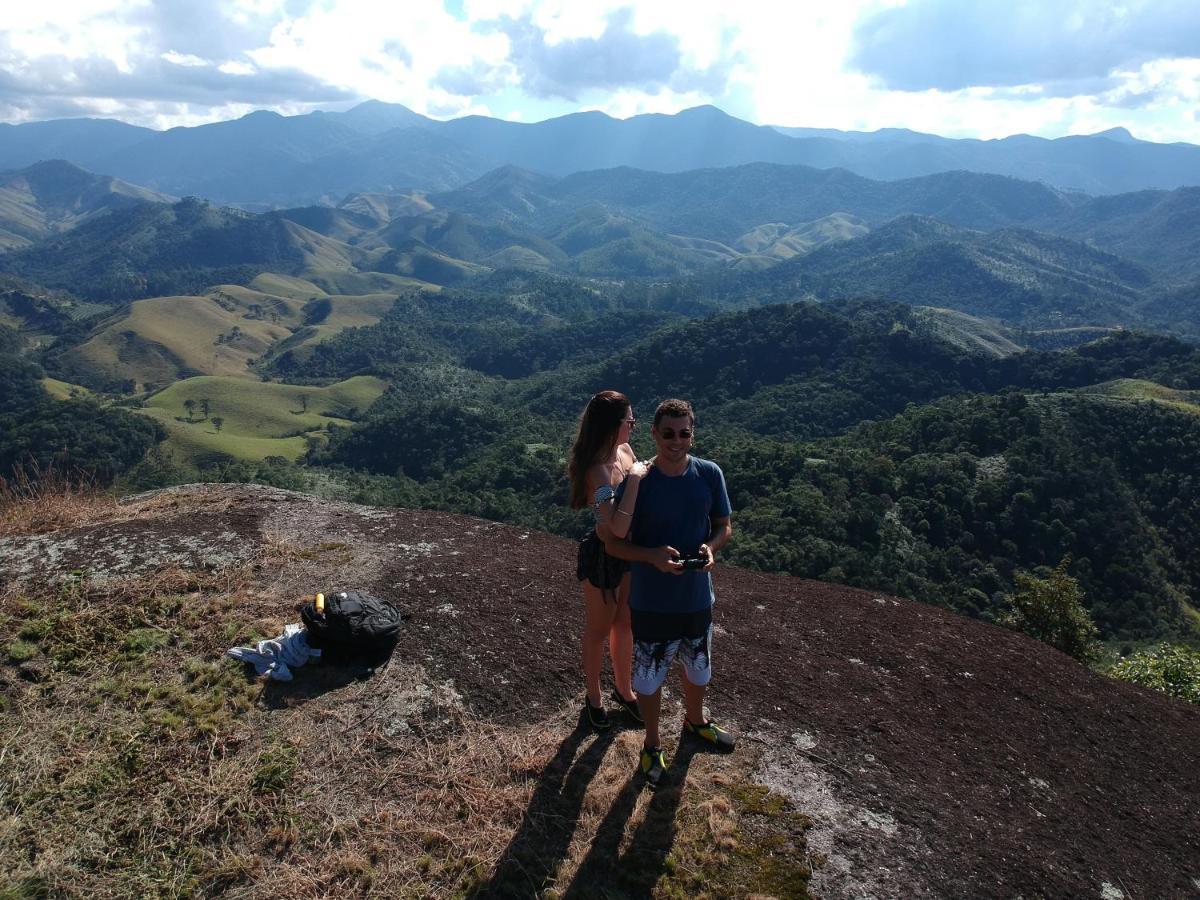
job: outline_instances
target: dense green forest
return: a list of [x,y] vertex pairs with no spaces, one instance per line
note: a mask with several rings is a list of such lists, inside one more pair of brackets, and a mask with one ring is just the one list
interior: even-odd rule
[[44,374],[37,366],[14,359],[4,352],[4,346],[13,330],[0,328],[0,477],[11,478],[18,466],[29,472],[54,470],[70,477],[84,475],[101,484],[107,484],[140,463],[150,448],[163,438],[162,428],[152,421],[124,410],[103,407],[91,399],[54,400],[43,388],[40,381]]
[[992,619],[999,617],[1015,571],[1051,567],[1067,557],[1105,637],[1146,636],[1182,624],[1182,601],[1200,586],[1200,562],[1193,551],[1200,522],[1200,417],[1150,402],[1119,405],[1067,393],[1045,395],[1008,391],[993,395],[963,395],[909,410],[889,420],[863,425],[838,438],[808,446],[736,440],[714,450],[730,472],[731,498],[739,511],[739,540],[730,555],[741,563],[876,588]]

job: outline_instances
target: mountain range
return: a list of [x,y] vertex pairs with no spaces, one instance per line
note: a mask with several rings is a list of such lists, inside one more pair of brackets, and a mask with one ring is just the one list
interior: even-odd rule
[[991,141],[950,139],[893,128],[867,133],[758,126],[706,105],[672,115],[648,114],[620,120],[592,111],[527,124],[474,115],[440,122],[398,105],[369,101],[343,113],[323,112],[287,117],[261,110],[235,120],[158,132],[110,120],[78,119],[0,126],[0,168],[19,168],[56,157],[176,196],[192,194],[253,209],[334,202],[350,191],[377,192],[442,191],[456,188],[505,164],[559,177],[581,171],[627,167],[666,173],[764,163],[843,169],[876,180],[897,180],[959,169],[1038,180],[1062,190],[1108,194],[1200,184],[1200,146],[1139,141],[1122,129],[1052,140],[1022,135]]
[[1065,193],[1037,183],[981,173],[954,172],[897,181],[874,181],[847,172],[763,163],[669,174],[629,169],[602,170],[555,178],[506,165],[454,191],[398,194],[351,193],[337,206],[307,206],[258,214],[188,199],[170,205],[164,196],[57,161],[10,173],[0,191],[0,231],[11,236],[9,253],[0,255],[1,271],[102,304],[172,294],[198,294],[216,283],[245,284],[264,271],[301,277],[335,292],[369,293],[415,282],[449,286],[492,270],[513,268],[603,278],[670,278],[715,272],[717,294],[739,306],[806,297],[883,296],[997,319],[1021,327],[1153,325],[1192,334],[1199,316],[1191,298],[1200,279],[1200,188],[1099,197]]

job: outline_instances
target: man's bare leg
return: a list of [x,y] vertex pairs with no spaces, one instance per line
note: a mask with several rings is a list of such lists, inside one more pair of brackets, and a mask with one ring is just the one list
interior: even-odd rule
[[681,671],[682,677],[685,701],[685,713],[688,721],[697,726],[704,724],[704,699],[706,691],[706,686],[697,686],[690,683],[686,676],[686,672]]
[[661,747],[661,741],[659,730],[662,688],[661,687],[652,694],[639,694],[637,700],[640,713],[645,723],[646,733],[644,746],[657,748]]

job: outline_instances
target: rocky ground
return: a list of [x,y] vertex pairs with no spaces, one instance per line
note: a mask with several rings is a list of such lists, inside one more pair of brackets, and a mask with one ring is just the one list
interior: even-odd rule
[[[733,800],[705,799],[710,834],[720,801],[796,852],[812,893],[824,897],[1186,897],[1200,895],[1200,708],[1094,674],[1058,652],[1020,635],[905,600],[832,585],[718,566],[711,714],[741,735],[733,757],[693,762],[691,749],[677,743],[677,780],[761,785],[808,819],[806,841],[788,815],[771,816],[740,787]],[[295,620],[294,602],[318,590],[357,586],[393,600],[408,615],[401,644],[370,698],[352,684],[355,705],[339,715],[348,722],[392,716],[401,729],[405,704],[450,708],[549,750],[532,766],[523,808],[473,892],[518,895],[555,883],[560,894],[589,896],[582,873],[603,870],[605,854],[629,854],[636,817],[671,833],[653,846],[659,863],[686,834],[679,802],[643,800],[628,779],[638,743],[635,731],[600,740],[573,729],[572,712],[581,695],[577,643],[583,616],[571,541],[443,512],[361,508],[263,487],[202,485],[143,495],[57,530],[0,536],[0,578],[12,585],[54,583],[65,575],[97,584],[162,571],[251,572],[266,555],[285,564],[262,565],[260,588],[276,601],[278,621]],[[301,670],[291,691],[316,697],[334,714],[342,699],[326,672]],[[595,821],[547,850],[543,818],[580,815],[584,809]],[[22,683],[46,678],[34,659],[1,685],[14,699],[5,715],[28,708]],[[231,603],[219,614],[234,622],[263,616],[265,610]],[[531,873],[522,849],[537,833],[541,871]],[[563,875],[553,854],[569,857],[574,875]],[[555,732],[547,745],[538,728]]]

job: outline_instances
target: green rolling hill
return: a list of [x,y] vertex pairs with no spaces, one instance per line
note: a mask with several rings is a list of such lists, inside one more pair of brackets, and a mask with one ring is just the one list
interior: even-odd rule
[[[139,412],[159,422],[167,431],[166,448],[193,464],[217,453],[255,462],[272,456],[294,460],[306,451],[308,438],[321,440],[330,424],[349,426],[382,395],[387,383],[375,377],[361,376],[323,387],[289,385],[226,377],[200,376],[179,381],[149,398]],[[189,400],[195,404],[191,419],[184,404]],[[209,401],[209,416],[202,415],[202,401]],[[223,421],[218,431],[213,420],[219,416]]]
[[278,216],[257,216],[211,206],[198,200],[185,200],[172,205],[146,204],[115,211],[29,248],[0,256],[0,268],[54,288],[64,288],[84,298],[116,304],[143,297],[200,292],[215,283],[244,282],[263,271],[291,273],[308,266],[349,267],[349,255],[341,244]]
[[200,296],[157,297],[133,302],[126,310],[103,321],[89,338],[55,355],[55,370],[60,374],[109,388],[123,385],[134,392],[160,389],[178,380],[204,374],[257,380],[259,364],[286,352],[305,358],[314,346],[345,329],[375,325],[396,302],[395,292],[332,296],[302,279],[265,273],[253,282],[261,287],[279,289],[289,293],[275,294],[236,285],[221,285]]
[[107,176],[95,175],[62,160],[50,160],[14,172],[0,173],[0,251],[27,247],[48,236],[70,230],[90,220],[116,210],[143,203],[171,201],[169,196]]
[[826,245],[746,278],[742,290],[747,294],[828,298],[882,297],[919,305],[950,308],[974,316],[991,317],[1012,325],[1037,328],[1058,328],[1081,325],[1136,325],[1144,320],[1138,310],[1151,291],[1150,273],[1126,260],[1068,239],[1017,229],[982,232],[953,227],[931,219],[909,216],[894,220],[864,236]]
[[103,324],[92,337],[58,356],[58,370],[103,383],[132,382],[135,391],[161,388],[181,378],[202,374],[253,378],[252,364],[277,343],[288,338],[303,321],[301,301],[258,292],[228,284],[201,296],[160,297],[133,302],[126,312]]
[[1150,402],[1167,406],[1177,410],[1195,415],[1200,415],[1200,390],[1183,390],[1166,387],[1146,379],[1122,378],[1079,389],[1079,393],[1092,398],[1107,399],[1116,402]]

